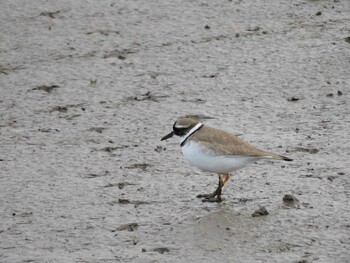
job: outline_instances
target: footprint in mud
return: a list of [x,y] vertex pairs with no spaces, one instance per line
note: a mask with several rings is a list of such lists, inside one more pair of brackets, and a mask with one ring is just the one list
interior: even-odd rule
[[60,132],[60,130],[59,129],[45,128],[39,128],[38,130],[39,132],[48,133],[56,131],[54,132]]
[[67,112],[68,110],[68,108],[64,106],[56,106],[51,108],[50,107],[49,112],[56,112],[54,111],[63,112]]
[[161,98],[165,98],[170,96],[166,95],[154,95],[149,91],[145,93],[140,95],[141,96],[131,96],[126,98],[126,101],[148,101],[159,102],[160,97]]
[[91,127],[93,128],[89,128],[88,131],[93,131],[98,133],[102,133],[103,131],[107,129],[108,128],[100,127]]
[[56,85],[41,85],[39,86],[38,86],[34,88],[30,89],[33,90],[35,91],[36,90],[44,91],[48,93],[50,93],[56,89],[60,88],[60,86]]
[[183,102],[189,102],[198,104],[202,104],[206,103],[206,100],[199,98],[195,98],[197,99],[189,99],[191,100],[185,99],[180,100]]
[[132,200],[124,198],[119,198],[118,201],[114,201],[108,202],[109,205],[114,206],[117,204],[124,205],[134,205],[134,208],[136,208],[141,205],[148,205],[158,203],[160,202],[152,201],[134,200]]
[[304,152],[312,154],[315,154],[319,152],[319,149],[315,148],[307,148],[301,147],[297,147],[293,149],[295,150],[293,151]]
[[193,119],[198,120],[213,119],[215,118],[213,117],[208,116],[201,114],[188,114],[190,115],[185,115],[184,117]]
[[[170,249],[166,247],[157,247],[159,248],[155,248],[151,250],[148,251],[156,252],[161,253],[159,254],[163,254],[171,251],[170,250]],[[142,252],[145,253],[143,252],[147,252],[147,250],[144,248],[142,248]]]
[[104,36],[110,36],[108,35],[113,34],[117,35],[120,34],[120,31],[115,30],[103,29],[98,29],[100,30],[91,31],[84,33],[87,35],[96,34],[100,34]]
[[40,16],[46,16],[53,19],[54,17],[55,19],[60,12],[61,14],[61,11],[59,10],[57,11],[50,11],[52,12],[48,11],[44,11],[40,13]]
[[24,66],[14,66],[6,65],[8,66],[2,65],[0,65],[0,73],[6,75],[10,74],[8,73],[10,72],[22,69],[24,69]]
[[134,183],[124,182],[121,182],[117,183],[110,183],[104,186],[104,187],[108,188],[109,187],[113,187],[117,186],[119,189],[124,189],[125,187],[126,186],[131,185],[135,185]]
[[130,147],[126,145],[121,145],[123,146],[114,146],[116,147],[109,146],[99,149],[94,149],[94,151],[103,151],[109,153],[113,153],[115,150],[120,149],[124,149]]
[[136,53],[139,51],[135,49],[128,49],[116,50],[118,49],[110,51],[105,51],[103,57],[104,59],[116,57],[121,60],[125,60],[127,55]]
[[122,231],[129,231],[131,232],[137,230],[138,226],[139,227],[138,223],[130,223],[128,224],[124,224],[113,230],[111,230],[111,232]]
[[83,103],[78,103],[80,104],[68,104],[63,106],[59,106],[61,105],[51,107],[46,110],[39,110],[45,112],[49,112],[51,113],[57,111],[63,113],[67,112],[69,108],[76,108],[81,107],[82,112],[83,111],[85,111],[85,108],[82,107],[83,105]]
[[151,251],[157,252],[161,254],[163,254],[167,252],[170,252],[170,249],[166,247],[157,247],[159,248],[155,248]]
[[152,165],[145,163],[136,163],[134,164],[133,164],[127,167],[124,168],[129,169],[140,169],[144,171],[148,170],[146,169],[148,168],[152,166]]
[[[108,146],[101,148],[93,148],[92,147],[91,152],[100,151],[105,152],[111,155],[111,156],[115,156],[116,154],[115,155],[114,151],[124,149],[125,149],[130,147],[132,146],[127,145],[122,145],[118,146]],[[86,141],[100,144],[100,142],[93,140],[90,139]],[[112,143],[114,142],[110,140],[107,142]],[[138,146],[134,145],[131,147],[137,147]],[[121,169],[123,168],[121,167],[120,167]]]
[[88,174],[85,178],[91,179],[92,178],[96,178],[110,175],[110,172],[106,170],[107,171],[105,171],[101,173],[92,173]]

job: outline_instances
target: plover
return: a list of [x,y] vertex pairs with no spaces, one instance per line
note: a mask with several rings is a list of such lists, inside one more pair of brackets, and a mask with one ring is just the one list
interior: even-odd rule
[[213,193],[196,195],[199,198],[204,198],[203,202],[222,202],[221,196],[222,188],[230,178],[232,172],[248,165],[260,159],[278,159],[286,161],[293,161],[290,158],[270,152],[258,149],[234,135],[225,131],[207,126],[196,120],[189,118],[180,118],[173,124],[173,131],[162,138],[161,141],[165,140],[174,136],[179,140],[184,157],[189,163],[203,171],[210,172],[214,172],[218,174],[219,180],[218,187]]

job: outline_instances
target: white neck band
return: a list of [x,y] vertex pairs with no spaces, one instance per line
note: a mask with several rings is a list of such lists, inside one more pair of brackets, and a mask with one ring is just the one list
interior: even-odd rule
[[190,136],[199,129],[203,126],[203,123],[199,123],[193,127],[182,139],[181,137],[180,144],[182,147],[182,144],[186,141],[189,136]]

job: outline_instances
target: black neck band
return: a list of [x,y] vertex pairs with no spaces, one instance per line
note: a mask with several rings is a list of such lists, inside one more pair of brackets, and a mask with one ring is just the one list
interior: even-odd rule
[[201,129],[204,125],[203,123],[200,127],[195,130],[185,138],[186,139],[182,142],[181,143],[180,145],[181,147],[184,146],[184,145],[189,137],[196,132]]

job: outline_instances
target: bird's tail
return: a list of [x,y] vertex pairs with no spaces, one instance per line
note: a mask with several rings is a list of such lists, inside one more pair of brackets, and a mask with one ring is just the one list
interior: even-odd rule
[[279,155],[280,158],[285,161],[292,161],[294,160],[285,156]]
[[293,161],[293,159],[287,157],[282,155],[276,154],[272,154],[271,157],[273,158],[282,160],[287,161]]

